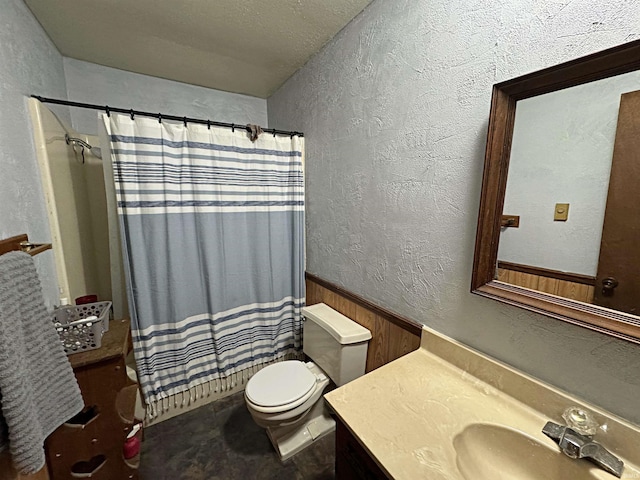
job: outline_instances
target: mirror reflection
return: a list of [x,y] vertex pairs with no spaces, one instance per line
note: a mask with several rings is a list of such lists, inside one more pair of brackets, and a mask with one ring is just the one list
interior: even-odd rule
[[640,313],[640,149],[640,71],[625,74],[517,101],[499,247],[496,278],[504,282],[587,303],[592,303],[636,315]]

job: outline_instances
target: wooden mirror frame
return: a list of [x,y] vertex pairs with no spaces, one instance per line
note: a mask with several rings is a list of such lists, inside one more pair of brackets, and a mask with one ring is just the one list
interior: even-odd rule
[[497,84],[493,88],[476,240],[471,292],[480,295],[620,338],[640,344],[640,317],[516,286],[496,280],[498,245],[500,233],[516,107],[517,101],[633,71],[640,69],[640,39],[622,45]]

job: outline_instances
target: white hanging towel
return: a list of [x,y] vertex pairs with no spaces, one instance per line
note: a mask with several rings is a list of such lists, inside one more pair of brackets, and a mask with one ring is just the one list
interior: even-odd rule
[[8,447],[15,467],[20,473],[29,474],[39,471],[45,465],[44,442],[48,435],[83,408],[83,402],[77,382],[44,302],[40,281],[32,257],[23,252],[10,252],[0,257],[0,452]]

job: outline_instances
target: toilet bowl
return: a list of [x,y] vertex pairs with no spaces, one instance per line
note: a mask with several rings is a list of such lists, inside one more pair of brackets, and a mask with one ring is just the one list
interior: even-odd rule
[[284,461],[335,429],[335,422],[328,412],[322,395],[333,380],[338,386],[364,374],[366,359],[367,344],[371,336],[369,331],[324,304],[318,304],[302,309],[305,320],[303,327],[303,350],[312,361],[306,363],[296,360],[283,361],[267,366],[252,377],[245,388],[245,399],[248,410],[256,423],[267,430],[268,435],[280,458]]

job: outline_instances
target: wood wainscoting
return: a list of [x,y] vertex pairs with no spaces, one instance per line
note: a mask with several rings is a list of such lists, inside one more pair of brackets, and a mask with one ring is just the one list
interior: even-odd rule
[[594,302],[595,277],[553,270],[507,262],[498,261],[498,280],[507,283],[573,300],[589,303]]
[[306,273],[306,305],[324,303],[371,331],[372,338],[369,344],[366,368],[366,373],[418,348],[420,344],[420,338],[422,326],[416,322],[395,314],[364,299],[338,286],[311,274]]

